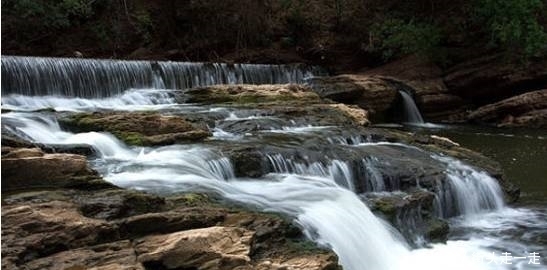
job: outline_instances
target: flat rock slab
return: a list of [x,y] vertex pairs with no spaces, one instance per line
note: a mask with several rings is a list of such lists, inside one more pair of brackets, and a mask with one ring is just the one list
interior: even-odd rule
[[2,147],[2,189],[6,191],[10,190],[40,188],[56,188],[74,186],[85,184],[84,182],[91,182],[98,179],[97,173],[88,167],[88,164],[85,156],[73,154],[47,154],[37,148],[10,148]]
[[135,249],[138,255],[137,260],[146,265],[155,265],[163,267],[163,269],[179,269],[184,268],[207,269],[252,269],[250,266],[250,253],[254,232],[242,228],[230,227],[222,227],[217,226],[201,229],[190,230],[164,235],[149,236],[138,240]]
[[179,102],[186,103],[214,104],[225,103],[232,103],[241,105],[251,103],[265,103],[269,102],[276,103],[290,101],[296,101],[309,104],[321,102],[321,98],[308,87],[303,85],[292,84],[276,85],[252,85],[241,84],[237,85],[219,85],[195,88],[185,91],[183,95],[179,98]]

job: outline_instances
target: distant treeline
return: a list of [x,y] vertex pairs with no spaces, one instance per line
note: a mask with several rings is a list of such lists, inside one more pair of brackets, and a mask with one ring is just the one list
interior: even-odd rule
[[79,50],[84,56],[105,57],[152,57],[193,60],[276,61],[282,62],[298,60],[329,64],[357,58],[361,59],[365,65],[374,65],[411,53],[416,53],[431,57],[441,64],[448,65],[486,53],[506,53],[507,57],[523,59],[545,55],[547,50],[547,8],[543,0],[421,0],[415,1],[395,0],[164,0],[3,0],[2,5],[2,54],[53,55],[67,55]]

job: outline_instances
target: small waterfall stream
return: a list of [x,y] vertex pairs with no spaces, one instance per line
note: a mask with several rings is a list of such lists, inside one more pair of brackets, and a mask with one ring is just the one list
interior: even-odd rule
[[[426,248],[412,249],[405,238],[390,224],[374,215],[358,193],[387,193],[398,190],[399,183],[385,177],[382,170],[395,170],[398,164],[374,153],[405,153],[408,149],[444,168],[446,179],[435,191],[440,216],[447,218],[462,215],[476,221],[477,215],[505,209],[500,188],[496,181],[489,176],[457,160],[422,151],[399,143],[372,140],[357,134],[345,137],[332,137],[327,133],[338,128],[330,126],[284,126],[251,134],[232,134],[219,128],[219,123],[233,121],[250,121],[269,117],[245,116],[223,108],[176,104],[167,91],[159,89],[128,89],[154,87],[153,74],[163,75],[161,88],[177,88],[221,82],[234,83],[244,82],[273,83],[298,82],[311,71],[307,69],[292,69],[286,66],[218,65],[161,62],[157,64],[130,61],[49,59],[20,57],[2,57],[2,106],[17,111],[2,114],[2,128],[35,142],[62,144],[88,143],[96,149],[98,156],[90,160],[94,168],[108,181],[120,186],[165,194],[190,191],[208,192],[267,211],[282,213],[292,217],[310,239],[335,251],[344,269],[354,270],[447,269],[523,269],[476,260],[472,256],[485,256],[501,248],[496,246],[496,240],[471,238],[450,240],[445,244],[430,244]],[[257,178],[237,178],[232,160],[216,144],[194,144],[157,147],[129,147],[110,134],[100,132],[74,133],[63,131],[57,122],[55,114],[44,112],[24,112],[32,109],[50,107],[61,108],[67,111],[128,110],[177,110],[185,112],[205,112],[222,114],[226,117],[210,128],[218,134],[217,140],[227,139],[227,144],[244,143],[249,136],[263,144],[269,144],[267,134],[291,136],[295,138],[313,136],[327,147],[341,147],[343,153],[356,155],[358,159],[350,160],[344,156],[334,157],[320,151],[321,160],[315,160],[310,156],[297,160],[285,153],[272,151],[262,153],[264,162],[272,169],[265,175]],[[182,77],[178,72],[185,69],[189,71]],[[401,93],[403,97],[407,96],[417,110],[410,95]],[[35,95],[58,95],[40,97]]]
[[410,94],[403,90],[400,90],[399,93],[401,96],[403,101],[403,105],[405,118],[403,122],[410,123],[424,123],[424,121],[418,108],[414,100]]

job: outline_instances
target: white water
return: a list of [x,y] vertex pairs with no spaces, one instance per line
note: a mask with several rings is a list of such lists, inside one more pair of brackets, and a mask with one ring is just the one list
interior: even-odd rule
[[117,96],[106,98],[92,99],[76,98],[57,96],[26,96],[17,94],[3,95],[1,100],[3,109],[22,111],[34,111],[46,109],[53,109],[56,111],[85,111],[108,110],[147,110],[168,108],[174,106],[175,101],[172,95],[167,90],[147,89],[131,89]]
[[437,194],[443,209],[441,216],[446,217],[456,216],[462,214],[470,218],[475,218],[475,215],[486,212],[490,210],[498,210],[504,208],[503,193],[497,181],[484,172],[477,171],[457,160],[452,158],[436,156],[433,157],[447,164],[447,175],[450,181],[447,181],[449,187],[444,190],[439,190]]
[[402,91],[398,91],[403,99],[403,105],[405,110],[405,114],[406,118],[404,122],[413,123],[424,123],[424,121],[412,97],[406,92],[401,90]]
[[137,88],[141,89],[152,88],[185,89],[194,87],[218,84],[263,84],[302,83],[306,77],[323,73],[317,68],[294,65],[271,65],[208,63],[135,61],[95,59],[61,58],[10,56],[2,56],[1,72],[2,72],[2,94],[19,94],[31,96],[62,96],[95,98],[108,97],[120,94],[128,89]]
[[269,161],[276,173],[291,174],[322,177],[331,179],[338,185],[348,189],[351,191],[355,191],[353,176],[348,164],[346,162],[339,160],[331,160],[329,164],[323,164],[319,162],[314,162],[308,165],[301,163],[295,161],[284,157],[280,154],[276,154],[274,155],[266,155]]
[[250,205],[254,205],[268,211],[280,212],[293,216],[309,238],[334,250],[339,256],[344,269],[376,269],[380,270],[413,269],[483,269],[500,269],[490,268],[479,261],[468,260],[460,262],[456,265],[450,262],[454,256],[463,256],[471,252],[487,252],[471,242],[450,242],[446,245],[435,246],[431,249],[409,251],[404,239],[390,226],[374,216],[355,194],[337,184],[334,178],[343,165],[339,163],[331,166],[332,168],[312,166],[307,170],[324,176],[306,176],[294,174],[275,174],[269,177],[276,180],[238,180],[233,178],[233,172],[228,160],[211,150],[196,146],[170,146],[152,149],[136,148],[130,149],[111,136],[103,133],[92,133],[72,134],[60,131],[55,121],[48,117],[38,117],[34,114],[22,113],[11,113],[3,115],[4,120],[20,120],[18,130],[38,142],[73,143],[89,143],[99,150],[105,163],[97,162],[105,179],[123,187],[170,192],[193,190],[215,192],[226,198]]

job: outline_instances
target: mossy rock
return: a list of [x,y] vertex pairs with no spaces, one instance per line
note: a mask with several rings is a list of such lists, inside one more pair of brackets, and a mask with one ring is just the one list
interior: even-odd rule
[[434,242],[446,242],[448,238],[448,234],[450,229],[447,221],[443,219],[437,218],[433,218],[428,221],[425,235],[429,241]]
[[185,193],[179,194],[173,196],[167,197],[167,202],[171,207],[175,207],[184,206],[189,207],[204,206],[217,204],[215,200],[208,195],[203,193]]
[[96,112],[94,113],[82,113],[72,115],[59,119],[60,124],[65,128],[74,132],[90,132],[94,131],[103,132],[109,132],[124,142],[129,145],[144,146],[157,146],[200,141],[212,135],[210,132],[194,125],[182,117],[178,116],[167,116],[152,112]]

